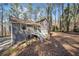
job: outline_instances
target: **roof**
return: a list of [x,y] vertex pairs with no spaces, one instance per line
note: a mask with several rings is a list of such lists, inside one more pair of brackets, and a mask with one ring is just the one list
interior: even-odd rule
[[32,25],[36,26],[40,26],[40,24],[38,23],[36,23],[31,20],[27,20],[21,19],[14,17],[11,16],[10,19],[11,23],[13,23],[24,24],[34,26]]
[[43,20],[49,21],[45,18],[42,19],[35,22],[37,23],[41,22],[45,21]]

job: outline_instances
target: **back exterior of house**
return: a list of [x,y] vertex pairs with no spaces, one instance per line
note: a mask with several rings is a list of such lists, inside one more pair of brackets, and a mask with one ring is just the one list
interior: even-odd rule
[[[45,18],[43,21],[39,21],[39,22],[34,22],[30,20],[21,20],[21,19],[18,19],[14,17],[11,17],[10,21],[11,21],[11,24],[12,24],[12,37],[13,37],[13,40],[16,43],[16,42],[23,41],[23,40],[27,40],[29,35],[31,36],[33,34],[33,35],[36,35],[40,37],[42,37],[43,36],[44,37],[46,34],[48,34],[48,24]],[[39,31],[39,30],[41,30]],[[42,31],[40,32],[40,31]]]

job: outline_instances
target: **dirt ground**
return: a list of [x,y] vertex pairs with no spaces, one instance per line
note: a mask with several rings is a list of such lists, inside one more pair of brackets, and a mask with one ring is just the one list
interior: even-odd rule
[[42,43],[38,42],[39,41],[35,42],[34,42],[23,50],[19,55],[20,56],[79,56],[79,34],[77,33],[68,33],[56,32],[52,32],[52,35],[51,39],[47,40]]

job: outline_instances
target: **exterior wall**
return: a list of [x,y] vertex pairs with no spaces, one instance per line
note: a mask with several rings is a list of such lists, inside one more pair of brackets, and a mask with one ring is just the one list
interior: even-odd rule
[[12,30],[13,34],[12,32],[13,36],[13,40],[15,43],[23,40],[26,38],[25,33],[24,33],[22,29],[21,31],[21,26],[18,24],[12,24],[12,28],[13,32]]
[[48,32],[48,23],[45,19],[42,23],[41,21],[41,30],[47,32]]
[[[29,35],[36,32],[36,30],[34,30],[33,26],[26,26],[25,24],[26,28],[24,31],[22,28],[23,25],[21,24],[14,23],[16,24],[12,24],[12,34],[14,43],[16,43],[23,40],[27,39],[28,35]],[[40,22],[41,26],[40,28],[41,30],[41,34],[45,34],[44,35],[48,34],[48,23],[45,19],[44,21]],[[37,35],[38,35],[38,34],[37,33]]]
[[13,34],[12,32],[13,36],[13,40],[15,43],[23,40],[28,39],[28,35],[29,35],[34,31],[33,27],[28,26],[27,25],[25,30],[22,29],[22,27],[24,25],[20,24],[12,24],[12,30]]

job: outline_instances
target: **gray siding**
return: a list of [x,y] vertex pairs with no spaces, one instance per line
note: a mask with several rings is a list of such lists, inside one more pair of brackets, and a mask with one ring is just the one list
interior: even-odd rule
[[13,35],[13,39],[16,43],[17,42],[24,40],[26,37],[24,33],[21,29],[19,24],[14,24],[12,25]]

